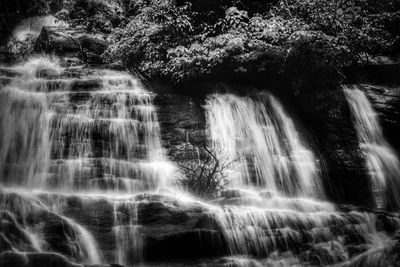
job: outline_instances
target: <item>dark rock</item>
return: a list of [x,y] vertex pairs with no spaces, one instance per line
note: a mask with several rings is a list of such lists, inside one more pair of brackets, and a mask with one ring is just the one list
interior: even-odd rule
[[71,262],[66,258],[60,254],[52,253],[24,253],[8,252],[4,252],[0,254],[0,266],[19,267],[36,267],[40,266],[53,267],[82,267],[82,265]]
[[364,84],[360,87],[365,91],[378,115],[379,120],[383,129],[384,136],[397,153],[400,154],[400,141],[399,137],[400,133],[400,81],[395,85],[387,85],[386,83],[376,84]]
[[[161,129],[161,134],[164,146],[168,149],[168,154],[175,159],[178,153],[185,154],[182,156],[188,158],[193,156],[193,152],[190,148],[197,147],[202,148],[206,141],[205,124],[204,111],[201,107],[199,100],[194,97],[178,95],[176,94],[167,94],[160,92],[162,93],[157,94],[154,100],[154,103],[157,107],[157,114]],[[185,146],[188,142],[191,146]]]
[[21,225],[16,221],[15,216],[11,212],[3,210],[4,211],[0,211],[0,233],[2,242],[0,247],[0,251],[12,250],[10,248],[14,248],[20,251],[35,251],[34,247],[29,237]]
[[10,251],[14,248],[13,247],[11,243],[5,236],[3,233],[0,233],[0,252],[9,251]]
[[[12,82],[13,78],[17,76],[18,76],[22,75],[16,71],[11,69],[5,68],[0,67],[0,88],[7,85]],[[1,63],[1,59],[0,61]]]
[[22,75],[18,72],[12,69],[5,68],[1,68],[0,66],[0,76],[3,77],[13,78],[14,77]]
[[102,84],[102,81],[99,79],[89,79],[85,80],[76,80],[72,83],[71,87],[71,91],[77,92],[78,91],[93,91],[100,88]]
[[363,266],[369,267],[392,266],[399,266],[398,258],[398,253],[395,249],[395,247],[389,243],[379,247],[371,248],[365,252],[359,255],[354,257],[347,263],[342,266],[347,267],[354,267]]
[[35,49],[38,52],[54,53],[58,55],[78,55],[83,61],[91,63],[101,63],[101,55],[109,45],[105,35],[97,33],[90,33],[82,28],[70,28],[49,26],[47,27],[43,27],[41,33],[37,39]]
[[141,203],[139,206],[139,223],[145,225],[149,225],[158,224],[162,225],[173,224],[185,224],[189,220],[189,216],[182,210],[177,207],[172,207],[160,202],[152,202],[148,203]]
[[51,212],[37,199],[32,197],[28,197],[14,193],[10,193],[0,192],[0,206],[7,211],[2,213],[5,219],[1,221],[2,223],[2,231],[7,231],[5,237],[23,251],[33,251],[33,245],[30,239],[23,230],[23,227],[28,227],[31,229],[40,229],[40,235],[43,241],[43,245],[46,250],[60,253],[69,257],[80,260],[83,255],[79,243],[79,237],[76,232],[77,230],[70,221],[63,217]]
[[154,237],[150,237],[145,240],[145,259],[149,261],[157,261],[161,259],[191,259],[205,257],[210,257],[224,255],[227,253],[226,246],[222,237],[219,232],[210,230],[191,230],[174,232]]
[[248,197],[256,197],[257,195],[253,192],[249,192],[244,190],[236,189],[228,189],[230,190],[225,190],[221,192],[222,197],[227,198]]
[[389,56],[383,56],[375,58],[370,60],[364,64],[353,66],[345,67],[344,71],[346,78],[346,83],[366,83],[389,84],[399,84],[400,82],[399,76],[398,74],[400,70],[400,55],[391,55]]
[[288,102],[287,106],[291,106],[294,112],[301,120],[306,129],[311,135],[317,149],[313,149],[321,154],[318,156],[323,159],[321,166],[323,171],[323,181],[326,192],[329,198],[337,203],[350,203],[356,205],[372,206],[372,199],[369,180],[367,178],[367,170],[363,156],[360,150],[357,134],[353,123],[348,104],[342,89],[339,87],[335,89],[325,90],[304,91],[295,96],[287,96]]

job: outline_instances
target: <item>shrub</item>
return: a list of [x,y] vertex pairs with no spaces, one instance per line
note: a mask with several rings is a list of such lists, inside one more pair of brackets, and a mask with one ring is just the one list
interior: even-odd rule
[[22,41],[14,37],[6,44],[6,49],[5,47],[6,52],[10,55],[11,59],[11,60],[22,61],[23,61],[29,58],[29,57],[34,51],[36,40],[36,36],[32,35],[28,35],[26,39]]
[[178,167],[182,176],[178,178],[178,182],[184,190],[202,198],[207,199],[217,197],[224,189],[228,182],[226,179],[227,175],[226,171],[233,161],[228,162],[228,159],[222,162],[215,156],[215,151],[211,150],[204,145],[204,149],[205,155],[196,155],[196,151],[201,151],[197,148],[192,150],[191,156],[187,157],[187,153],[184,158],[177,158]]
[[171,47],[188,42],[193,28],[191,19],[188,15],[189,6],[182,6],[178,7],[174,5],[168,0],[155,0],[148,6],[142,8],[140,13],[125,26],[114,31],[111,39],[115,41],[104,54],[105,60],[109,62],[117,62],[126,65],[132,69],[145,73],[151,76],[157,76],[165,66],[167,50]]

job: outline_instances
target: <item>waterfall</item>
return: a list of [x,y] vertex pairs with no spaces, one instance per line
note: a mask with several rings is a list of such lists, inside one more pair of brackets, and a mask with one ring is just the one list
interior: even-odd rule
[[[142,261],[140,237],[140,226],[135,218],[136,210],[136,202],[128,198],[134,194],[162,189],[171,186],[174,167],[165,156],[161,143],[159,126],[155,108],[152,103],[154,95],[146,90],[139,81],[125,73],[102,69],[87,70],[79,68],[63,68],[57,59],[38,57],[11,69],[19,74],[7,85],[0,89],[0,168],[1,184],[16,194],[9,195],[16,198],[23,192],[24,197],[29,196],[33,203],[38,203],[38,209],[55,214],[70,227],[75,234],[81,250],[72,254],[78,259],[82,259],[91,264],[99,264],[103,262],[96,239],[85,227],[76,220],[63,215],[63,201],[57,202],[54,195],[48,205],[37,198],[50,191],[61,198],[67,194],[83,200],[87,196],[94,194],[105,198],[114,205],[115,262],[126,265]],[[32,242],[32,247],[38,250],[42,248],[35,239],[35,233],[21,226]],[[12,210],[25,209],[27,204],[17,202]],[[121,213],[121,208],[132,217],[128,220]],[[39,237],[42,233],[37,228]],[[127,199],[122,199],[125,194]]]
[[3,130],[0,140],[0,172],[3,176],[3,183],[41,188],[57,188],[64,191],[81,190],[96,188],[101,191],[128,192],[139,192],[167,187],[173,168],[164,157],[160,139],[160,130],[152,101],[153,95],[145,90],[138,81],[126,74],[107,70],[94,70],[84,75],[78,70],[65,71],[55,62],[40,58],[15,68],[23,74],[16,78],[0,92],[1,96],[0,124]]
[[252,97],[241,97],[230,94],[216,94],[209,97],[206,104],[206,112],[209,134],[212,144],[216,148],[221,159],[236,160],[229,171],[229,187],[247,187],[267,189],[276,193],[291,196],[322,197],[322,188],[318,176],[319,172],[317,162],[313,153],[305,144],[292,121],[276,98],[269,94],[263,94]]
[[390,208],[400,208],[400,162],[395,152],[386,141],[379,121],[378,116],[368,98],[362,90],[362,86],[357,86],[344,86],[344,91],[350,107],[354,120],[355,126],[358,136],[360,147],[365,155],[371,181],[373,195],[375,199],[376,207],[385,209],[388,204]]
[[[114,203],[114,228],[116,239],[116,259],[114,261],[127,267],[130,262],[137,263],[143,261],[143,253],[142,249],[143,245],[140,230],[141,227],[138,223],[137,205],[136,201],[132,200],[122,200]],[[126,210],[128,214],[127,218],[124,218],[122,210]]]
[[79,242],[83,248],[82,257],[87,259],[90,264],[100,264],[101,262],[101,258],[98,246],[94,238],[90,232],[81,225],[77,223],[73,220],[72,219],[63,217],[72,227],[76,229],[76,230],[79,235]]
[[[0,191],[1,195],[0,200],[1,219],[7,221],[12,227],[8,226],[4,229],[11,236],[10,240],[13,240],[15,234],[21,232],[29,241],[31,248],[20,248],[17,241],[13,250],[23,252],[27,251],[44,252],[45,248],[63,245],[73,248],[71,251],[71,257],[93,264],[97,264],[101,263],[100,251],[94,238],[90,232],[84,227],[73,220],[64,216],[59,215],[46,205],[38,198],[28,191],[17,191],[5,189]],[[66,240],[58,239],[54,245],[54,239],[50,233],[53,227],[62,227]],[[57,244],[60,242],[66,242],[63,244]],[[46,223],[50,224],[46,228]]]
[[[227,170],[227,186],[218,197],[204,202],[174,188],[175,165],[168,159],[162,145],[160,125],[157,117],[158,111],[153,101],[155,95],[145,89],[139,81],[125,72],[68,66],[56,59],[40,57],[7,69],[0,67],[0,80],[5,83],[0,88],[0,239],[2,249],[0,257],[24,255],[27,265],[45,255],[52,259],[85,265],[162,266],[185,266],[194,264],[208,266],[325,266],[359,262],[379,254],[385,255],[394,243],[390,237],[400,225],[399,218],[388,213],[370,214],[345,206],[338,207],[327,201],[322,184],[318,159],[299,127],[278,99],[269,93],[240,96],[229,94],[213,94],[206,97],[205,115],[210,148],[221,161],[232,161]],[[382,203],[397,201],[398,160],[385,141],[375,113],[364,94],[352,88],[346,88],[346,94],[353,110],[361,145],[368,158],[372,178],[378,180],[376,187]],[[196,149],[193,160],[202,162],[202,150]],[[189,145],[189,133],[187,140],[182,146]],[[2,75],[8,75],[7,80],[3,81]]]
[[[360,236],[367,242],[366,248],[371,249],[388,243],[391,238],[376,229],[376,217],[357,212],[346,214],[337,211],[333,204],[323,201],[324,195],[320,179],[317,159],[278,100],[269,93],[242,97],[230,94],[215,94],[208,97],[205,108],[210,140],[220,159],[237,159],[232,165],[227,175],[231,194],[224,193],[224,206],[213,209],[213,216],[219,224],[231,255],[252,255],[263,258],[267,257],[264,264],[274,266],[296,265],[299,258],[287,251],[296,253],[298,248],[310,243],[314,250],[323,251],[324,256],[318,259],[316,265],[331,265],[338,262],[346,262],[351,260],[346,239]],[[239,258],[238,262],[248,262]]]

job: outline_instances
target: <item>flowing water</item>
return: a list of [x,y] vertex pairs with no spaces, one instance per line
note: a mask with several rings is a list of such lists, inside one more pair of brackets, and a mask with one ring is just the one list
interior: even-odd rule
[[371,179],[371,183],[376,205],[379,208],[386,208],[388,204],[389,207],[398,209],[400,206],[400,162],[395,152],[390,146],[385,139],[377,114],[374,109],[367,96],[362,90],[362,86],[345,86],[344,91],[352,112],[361,148],[366,157],[366,161],[369,171],[369,175]]
[[[357,211],[343,212],[327,201],[322,185],[319,160],[308,141],[277,98],[267,93],[241,97],[231,94],[214,94],[207,97],[205,108],[208,138],[219,159],[233,161],[227,172],[228,188],[215,200],[205,203],[184,194],[174,187],[175,165],[166,156],[162,146],[160,126],[157,117],[157,109],[153,104],[154,94],[149,92],[134,78],[126,73],[102,69],[64,68],[57,59],[36,58],[10,69],[17,74],[9,79],[10,83],[0,88],[0,208],[2,233],[19,233],[0,235],[1,241],[7,240],[8,250],[24,253],[56,252],[76,262],[91,264],[107,264],[116,263],[126,266],[146,265],[152,244],[175,238],[184,242],[188,229],[198,234],[189,241],[194,243],[201,236],[199,228],[204,227],[213,234],[212,245],[220,239],[226,257],[217,261],[213,259],[199,259],[197,263],[213,266],[218,262],[223,262],[219,266],[320,266],[348,263],[356,256],[361,258],[381,253],[392,239],[378,227],[382,220],[379,216]],[[358,124],[370,123],[376,126],[361,128],[369,139],[362,141],[376,153],[388,150],[377,121],[369,117]],[[394,166],[395,161],[380,154],[371,157],[382,173]],[[388,175],[380,178],[380,194],[385,191],[383,187],[394,183]],[[362,100],[361,108],[372,110],[362,97],[356,96],[354,102]],[[398,227],[399,221],[395,218],[389,223]],[[172,250],[169,242],[162,250]],[[354,92],[346,91],[350,100]]]
[[55,188],[66,191],[75,190],[95,189],[119,192],[140,192],[168,186],[168,173],[173,169],[164,158],[160,140],[160,131],[154,108],[151,103],[153,96],[142,88],[138,81],[126,74],[104,70],[93,71],[84,77],[74,78],[72,73],[64,73],[60,66],[53,62],[47,62],[42,59],[37,59],[17,68],[23,74],[1,91],[1,126],[4,132],[1,136],[0,171],[6,184],[29,186],[35,188]]
[[305,140],[298,131],[293,121],[276,98],[268,93],[242,97],[230,94],[216,94],[209,96],[206,105],[206,114],[210,141],[222,161],[235,159],[229,170],[227,179],[232,192],[231,200],[223,202],[225,206],[216,210],[215,215],[221,227],[231,255],[255,255],[263,258],[277,253],[274,261],[266,261],[262,264],[269,266],[285,266],[298,264],[299,259],[292,254],[284,255],[284,251],[298,252],[297,250],[306,244],[311,243],[314,251],[324,251],[316,262],[306,264],[325,265],[350,261],[352,257],[346,240],[358,236],[363,236],[369,249],[375,246],[381,246],[391,239],[376,229],[375,222],[376,218],[367,214],[355,212],[350,214],[339,213],[332,204],[321,200],[325,199],[320,176],[319,165],[316,157]]
[[307,196],[322,197],[323,192],[319,177],[318,165],[314,154],[305,144],[291,119],[283,109],[282,105],[272,95],[262,94],[253,98],[247,97],[240,97],[229,94],[217,94],[210,97],[207,102],[207,119],[210,136],[213,146],[217,148],[220,157],[235,161],[229,175],[229,186],[234,187],[247,187],[267,189],[275,193],[290,196]]
[[[98,194],[114,203],[115,212],[114,229],[116,242],[115,263],[128,264],[127,259],[133,250],[135,261],[140,261],[139,227],[134,219],[135,202],[114,199],[122,196],[169,187],[174,167],[165,157],[161,146],[159,125],[152,101],[153,95],[144,89],[138,81],[127,74],[108,70],[63,69],[57,61],[44,58],[37,58],[12,69],[21,74],[0,90],[0,124],[2,131],[0,137],[0,166],[1,182],[4,187],[18,190],[27,188],[64,194],[79,194],[79,198],[92,194]],[[101,258],[95,239],[89,231],[72,219],[63,217],[56,201],[47,206],[33,192],[29,197],[41,205],[44,210],[58,214],[79,236],[81,251],[81,258],[86,258],[89,263],[101,263]],[[127,208],[132,214],[132,219],[126,222],[117,215],[120,208]],[[40,229],[36,229],[38,235],[43,235]],[[32,244],[38,250],[39,245]],[[35,211],[31,214],[39,214]]]

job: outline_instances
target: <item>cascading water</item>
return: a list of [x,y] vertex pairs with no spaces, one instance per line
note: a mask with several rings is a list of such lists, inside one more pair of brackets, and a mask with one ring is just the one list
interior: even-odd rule
[[[127,74],[106,70],[63,69],[57,61],[44,58],[35,58],[25,64],[12,68],[20,74],[0,91],[0,123],[2,131],[0,138],[0,165],[1,183],[7,188],[14,188],[18,192],[27,188],[57,192],[61,194],[75,194],[80,198],[95,194],[101,195],[114,204],[114,232],[116,240],[115,262],[127,265],[131,252],[139,255],[140,245],[137,221],[133,218],[127,221],[118,216],[120,208],[127,209],[134,215],[136,208],[135,200],[129,200],[129,194],[156,190],[169,186],[174,168],[164,157],[160,139],[160,130],[152,101],[153,95],[143,89],[139,82]],[[89,263],[100,263],[100,253],[96,251],[98,246],[89,231],[72,219],[62,217],[80,237],[83,252]],[[53,201],[51,209],[42,204],[46,211],[62,214],[62,209],[57,208],[57,202]],[[128,200],[120,200],[121,195],[128,194]],[[141,257],[135,254],[134,261],[140,261]],[[32,196],[39,204],[41,199]]]
[[[228,94],[216,94],[209,96],[205,107],[210,143],[221,160],[235,160],[227,172],[228,185],[219,198],[204,203],[173,189],[174,165],[164,155],[156,109],[152,102],[154,95],[144,89],[138,81],[125,73],[107,70],[74,68],[63,68],[57,60],[36,58],[23,65],[4,70],[0,67],[0,82],[8,84],[0,88],[0,233],[1,250],[0,261],[12,251],[24,255],[26,261],[44,254],[59,255],[55,259],[87,264],[106,264],[117,263],[128,267],[147,264],[146,260],[155,260],[154,266],[187,266],[186,260],[194,260],[193,265],[206,266],[321,266],[351,262],[356,255],[361,263],[364,258],[383,252],[391,239],[377,227],[383,223],[398,228],[399,220],[395,217],[385,217],[354,211],[341,211],[326,200],[320,179],[318,160],[279,101],[269,93],[243,97]],[[2,72],[15,74],[3,81]],[[201,151],[197,151],[199,156],[195,161],[201,161]],[[223,258],[209,259],[209,255]]]
[[387,142],[384,137],[378,117],[367,96],[362,90],[362,86],[345,86],[344,91],[354,118],[356,128],[361,149],[365,154],[371,180],[373,194],[375,199],[376,206],[379,208],[384,208],[388,207],[397,209],[400,208],[400,163],[399,159],[394,151]]
[[[364,236],[370,247],[386,242],[389,238],[384,235],[378,234],[373,223],[375,219],[362,213],[346,214],[339,213],[332,204],[317,199],[325,199],[320,180],[317,160],[313,153],[307,146],[292,121],[276,98],[265,93],[260,95],[241,97],[230,94],[215,94],[210,96],[206,103],[206,109],[208,128],[212,145],[221,159],[237,159],[231,166],[227,177],[231,193],[230,200],[224,202],[225,206],[214,211],[214,215],[219,223],[232,255],[253,255],[269,259],[264,263],[269,266],[284,266],[300,264],[294,253],[287,254],[283,253],[289,251],[296,253],[297,249],[307,243],[312,243],[315,250],[325,251],[324,256],[319,259],[317,265],[326,265],[351,260],[345,241],[350,236]],[[276,259],[271,261],[271,255],[275,255]],[[338,224],[343,228],[337,229]]]
[[279,102],[272,96],[267,94],[258,96],[254,99],[247,97],[240,97],[229,94],[221,95],[216,94],[209,98],[206,105],[208,126],[212,143],[217,149],[221,158],[237,159],[230,170],[229,183],[230,187],[243,187],[263,188],[278,194],[293,196],[322,196],[322,189],[318,176],[318,166],[315,156],[304,144],[292,121],[285,112]]
[[[5,131],[1,137],[0,172],[7,183],[27,185],[38,188],[51,187],[61,188],[67,191],[72,189],[83,190],[89,186],[113,191],[140,192],[167,186],[166,173],[168,165],[163,157],[159,137],[159,128],[151,101],[152,95],[143,90],[138,82],[128,75],[105,70],[92,73],[81,79],[57,77],[62,74],[62,69],[54,63],[43,62],[38,59],[20,67],[22,75],[2,90],[1,126]],[[41,77],[41,70],[43,68],[57,78],[49,79]],[[17,181],[17,177],[25,177],[26,181]]]

